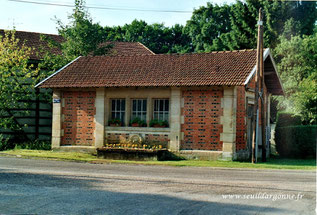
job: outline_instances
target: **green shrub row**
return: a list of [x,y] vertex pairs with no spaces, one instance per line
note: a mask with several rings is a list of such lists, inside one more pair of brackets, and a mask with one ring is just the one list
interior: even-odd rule
[[6,137],[2,134],[0,134],[0,151],[8,150],[13,149],[22,149],[41,150],[51,150],[51,142],[49,141],[43,141],[39,140],[23,142],[16,142],[7,137]]
[[276,151],[283,157],[298,158],[316,158],[316,147],[317,129],[317,125],[299,125],[295,126],[276,127],[275,134]]

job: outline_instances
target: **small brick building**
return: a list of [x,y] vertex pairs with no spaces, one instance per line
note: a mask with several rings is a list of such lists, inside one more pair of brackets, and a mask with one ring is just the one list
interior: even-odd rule
[[[146,141],[154,141],[167,144],[169,150],[189,156],[194,156],[210,159],[235,159],[250,156],[252,122],[251,118],[254,104],[254,99],[256,56],[256,50],[248,50],[186,54],[154,54],[144,47],[147,53],[133,54],[126,53],[122,55],[110,56],[94,56],[80,57],[37,85],[39,88],[53,88],[53,121],[52,148],[96,148],[101,147],[109,141],[124,139],[128,139],[136,135]],[[265,112],[269,117],[269,96],[283,94],[282,86],[272,57],[268,48],[264,50],[264,65],[265,85],[264,90]],[[152,120],[163,120],[169,123],[167,127],[150,127]],[[136,118],[142,119],[145,127],[132,127],[130,121]],[[120,126],[113,126],[112,119],[117,119]]]

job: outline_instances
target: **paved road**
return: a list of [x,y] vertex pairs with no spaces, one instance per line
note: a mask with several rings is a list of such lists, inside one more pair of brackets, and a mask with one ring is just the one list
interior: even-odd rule
[[[37,160],[6,157],[0,157],[0,214],[134,214],[196,214],[315,214],[316,196],[316,173],[312,171],[298,171],[231,169],[184,167],[147,166],[139,165],[107,164],[93,164],[69,162]],[[273,199],[268,195],[272,195]]]

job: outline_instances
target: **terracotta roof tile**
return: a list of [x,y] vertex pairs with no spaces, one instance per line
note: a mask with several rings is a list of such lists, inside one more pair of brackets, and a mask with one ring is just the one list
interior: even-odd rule
[[[24,41],[27,47],[35,48],[35,51],[31,53],[30,59],[33,60],[39,60],[43,57],[41,55],[39,56],[35,53],[39,51],[39,50],[41,46],[54,53],[52,54],[61,54],[61,52],[58,48],[49,49],[47,42],[45,41],[40,40],[40,35],[44,35],[50,38],[58,43],[62,43],[64,40],[61,36],[52,34],[47,34],[31,32],[17,31],[16,32],[16,38],[20,39],[19,45],[22,45]],[[109,51],[109,55],[136,55],[134,54],[143,55],[149,55],[147,54],[153,55],[154,53],[149,49],[142,44],[138,42],[108,42],[105,44],[113,44],[113,48]],[[0,29],[0,35],[3,36],[5,31]]]
[[153,86],[197,86],[220,85],[244,85],[244,83],[256,63],[256,50],[244,50],[242,51],[230,52],[179,54],[138,55],[130,56],[107,56],[81,57],[77,60],[41,84],[40,87],[47,88],[72,87],[129,87],[136,86],[140,87]]
[[[56,48],[52,49],[49,49],[47,43],[46,41],[42,41],[40,40],[40,36],[41,34],[51,38],[53,40],[59,43],[60,43],[64,40],[63,39],[61,36],[52,34],[45,34],[32,32],[16,31],[15,36],[20,40],[18,44],[22,46],[23,42],[25,42],[25,45],[28,47],[34,48],[36,50],[35,51],[31,53],[30,58],[32,60],[40,60],[42,56],[38,56],[36,53],[40,48],[42,45],[45,49],[46,48],[53,52],[55,54],[61,54],[61,52],[60,50]],[[3,36],[4,34],[4,30],[0,29],[0,35]]]
[[110,45],[112,45],[112,49],[109,50],[109,54],[108,52],[107,55],[151,55],[155,54],[155,53],[141,43],[137,42],[107,42],[103,44]]

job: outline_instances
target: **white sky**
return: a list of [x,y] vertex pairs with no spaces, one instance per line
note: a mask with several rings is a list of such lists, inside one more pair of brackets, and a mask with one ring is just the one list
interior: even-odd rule
[[[72,12],[72,8],[66,7],[31,4],[10,1],[8,0],[0,0],[0,29],[12,29],[15,25],[16,30],[36,32],[47,33],[57,33],[54,17],[61,19],[63,23],[67,23],[67,15]],[[131,23],[134,19],[143,20],[150,24],[155,23],[163,23],[168,26],[171,26],[175,24],[186,24],[186,21],[190,19],[192,13],[165,13],[112,10],[88,9],[95,23],[98,22],[103,26],[110,26],[123,25],[127,23]],[[86,6],[98,6],[122,8],[153,9],[158,10],[168,10],[189,11],[193,11],[193,9],[205,5],[208,0],[120,0],[113,1],[107,0],[86,0]],[[72,4],[74,0],[27,0],[30,1],[45,2],[67,4]],[[220,4],[227,3],[232,3],[236,0],[209,0],[214,3]]]

